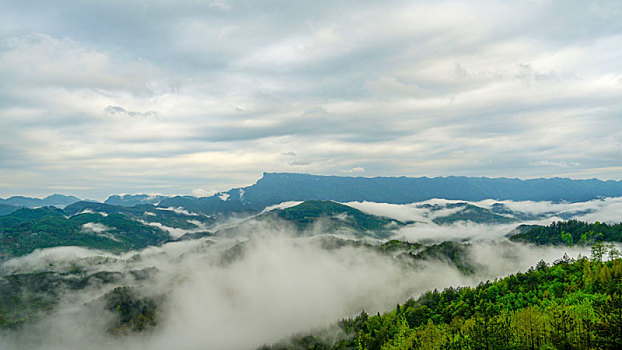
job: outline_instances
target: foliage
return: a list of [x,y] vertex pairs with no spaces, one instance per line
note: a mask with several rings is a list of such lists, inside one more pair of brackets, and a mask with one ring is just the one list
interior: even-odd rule
[[368,214],[352,207],[331,201],[310,200],[286,209],[275,209],[248,219],[233,227],[224,228],[215,234],[233,236],[240,232],[248,232],[253,231],[258,223],[278,230],[286,226],[301,235],[307,234],[312,235],[319,233],[330,234],[346,232],[358,236],[370,236],[378,238],[388,238],[394,230],[412,222],[402,222],[389,218]]
[[547,226],[531,226],[528,230],[515,234],[509,238],[514,241],[527,242],[541,245],[554,244],[558,245],[562,244],[570,246],[574,244],[585,245],[590,245],[601,241],[610,242],[622,242],[622,224],[609,224],[597,222],[593,223],[582,222],[575,220],[570,220],[566,221],[554,222]]
[[[52,207],[44,207],[35,209],[22,208],[8,215],[0,216],[0,261],[12,257],[28,254],[36,249],[60,246],[81,246],[118,252],[141,248],[166,242],[170,237],[167,232],[155,227],[143,224],[125,215],[115,213],[104,216],[100,214],[88,213],[67,217],[63,210]],[[98,224],[105,228],[105,232],[91,232],[85,229],[83,225],[88,224]]]
[[[109,271],[101,271],[90,274],[85,273],[77,264],[64,272],[56,272],[48,271],[44,272],[13,274],[0,277],[0,329],[21,327],[24,323],[35,320],[41,316],[54,310],[61,300],[63,296],[69,293],[91,287],[99,287],[118,284],[130,278],[137,281],[152,277],[157,271],[154,267],[140,270],[131,270],[125,273]],[[115,289],[115,293],[108,293],[104,298],[105,304],[115,309],[117,305],[121,305],[125,313],[120,315],[118,321],[113,328],[123,324],[127,325],[130,319],[136,319],[131,313],[137,313],[135,305],[142,305],[133,302],[134,294],[129,297],[124,289]]]
[[28,320],[36,317],[41,313],[52,309],[58,303],[58,294],[63,287],[72,285],[71,284],[65,285],[64,281],[58,277],[55,273],[47,272],[42,273],[36,273],[15,275],[0,277],[0,328],[14,328],[19,326]]
[[63,210],[70,215],[75,215],[87,211],[98,213],[113,214],[121,214],[130,218],[151,223],[159,223],[165,226],[169,227],[185,229],[195,229],[199,227],[194,222],[198,222],[205,225],[212,225],[216,219],[202,214],[193,214],[162,208],[149,204],[141,204],[130,207],[93,202],[82,201],[71,204]]
[[390,240],[381,244],[378,248],[378,250],[389,253],[390,252],[400,252],[415,253],[421,250],[423,246],[423,244],[415,242],[410,242],[398,240]]
[[139,292],[136,289],[128,287],[117,287],[104,296],[105,305],[105,309],[114,313],[116,317],[115,322],[109,327],[109,332],[113,334],[126,334],[130,332],[143,331],[154,327],[157,323],[157,300],[153,298],[139,296]]
[[470,258],[469,251],[470,244],[466,243],[462,243],[451,241],[446,241],[441,243],[427,246],[418,252],[408,254],[415,260],[425,260],[434,259],[447,261],[459,269],[462,273],[467,274],[475,272],[476,267]]
[[298,229],[303,230],[308,228],[318,220],[323,219],[328,228],[329,232],[343,227],[347,227],[358,232],[385,232],[393,228],[405,225],[398,221],[383,217],[367,214],[357,209],[335,202],[314,200],[312,201],[307,201],[293,207],[273,211],[266,214],[267,216],[276,217],[283,220],[294,223]]

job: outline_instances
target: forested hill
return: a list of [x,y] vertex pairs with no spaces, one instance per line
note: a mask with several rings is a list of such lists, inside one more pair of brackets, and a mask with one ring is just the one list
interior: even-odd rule
[[307,201],[294,206],[283,209],[275,209],[248,219],[235,226],[217,232],[216,235],[237,235],[241,233],[255,231],[257,223],[263,223],[263,229],[267,228],[277,231],[285,225],[294,232],[301,235],[332,234],[338,233],[351,234],[358,236],[368,236],[380,238],[387,238],[397,229],[413,222],[402,222],[384,217],[367,214],[357,209],[338,203],[330,201]]
[[236,212],[261,210],[267,206],[287,201],[330,200],[341,202],[364,201],[404,204],[436,198],[473,201],[488,199],[507,200],[562,201],[577,202],[603,197],[622,196],[622,181],[576,180],[561,178],[523,180],[506,178],[462,177],[411,178],[405,177],[377,177],[373,178],[326,176],[286,173],[264,173],[263,177],[251,186],[234,189],[208,197],[199,198],[187,196],[180,196],[162,199],[159,205],[171,207],[183,207],[189,210],[207,213],[220,212]]
[[210,233],[202,229],[214,223],[214,219],[208,216],[163,209],[150,205],[140,205],[132,207],[124,207],[92,202],[77,202],[62,209],[54,207],[28,208],[20,208],[5,215],[0,215],[0,262],[10,258],[31,253],[36,249],[64,246],[78,246],[117,252],[140,249],[183,238],[171,237],[169,229],[192,230],[194,235],[185,237],[203,237]]
[[310,334],[299,335],[277,344],[262,347],[263,350],[310,349],[556,349],[622,349],[622,260],[618,258],[607,262],[583,258],[578,260],[563,259],[550,266],[543,262],[525,273],[518,273],[496,281],[483,283],[476,287],[448,288],[441,292],[435,290],[424,294],[417,299],[412,299],[388,313],[371,316],[363,312],[355,318],[343,320],[336,326],[340,330],[320,331]]
[[622,242],[622,224],[609,224],[597,222],[593,223],[582,222],[575,220],[571,220],[564,222],[554,222],[547,226],[540,226],[536,225],[519,227],[518,230],[523,231],[509,237],[511,241],[526,242],[542,245],[546,245],[550,244],[555,245],[562,244],[570,246],[573,245],[590,245],[599,242]]

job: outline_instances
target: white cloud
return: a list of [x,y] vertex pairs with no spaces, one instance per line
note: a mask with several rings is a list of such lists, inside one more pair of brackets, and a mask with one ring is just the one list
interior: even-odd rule
[[284,209],[288,208],[293,207],[302,203],[301,201],[287,201],[281,203],[269,206],[263,209],[261,213],[263,213],[276,209]]
[[173,207],[158,207],[157,210],[166,210],[176,212],[174,213],[190,216],[200,216],[200,214],[190,212],[187,210],[181,207],[171,208]]
[[89,232],[99,234],[104,232],[110,230],[110,228],[102,224],[89,222],[82,225],[82,227],[85,232]]
[[133,62],[115,62],[109,54],[86,48],[70,38],[55,38],[47,34],[38,33],[25,36],[5,38],[0,45],[0,68],[4,76],[9,80],[5,80],[3,86],[9,81],[13,83],[25,84],[33,86],[41,85],[60,86],[67,88],[90,88],[144,90],[147,81],[157,75],[157,70],[148,62],[144,60]]
[[361,173],[366,171],[366,169],[362,167],[356,167],[346,170],[342,171],[345,173]]
[[419,207],[415,204],[404,205],[384,203],[366,202],[348,202],[343,204],[345,204],[352,207],[372,215],[382,216],[392,218],[403,222],[410,221],[427,221],[427,215],[429,214],[429,210]]
[[213,190],[201,188],[197,188],[192,190],[192,195],[196,197],[208,197],[213,195],[217,193],[218,192]]

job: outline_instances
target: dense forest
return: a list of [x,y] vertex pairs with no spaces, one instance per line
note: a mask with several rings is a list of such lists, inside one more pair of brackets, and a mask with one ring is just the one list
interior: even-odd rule
[[575,220],[570,220],[563,222],[554,222],[547,226],[529,226],[524,232],[511,236],[510,239],[514,241],[535,243],[540,245],[553,244],[564,244],[570,246],[575,244],[584,245],[590,245],[599,242],[622,242],[622,224],[609,224],[597,222],[593,223],[589,223]]
[[277,230],[285,225],[297,234],[307,234],[311,235],[319,233],[327,234],[347,231],[355,236],[369,236],[381,238],[387,238],[391,236],[393,231],[408,224],[412,224],[412,221],[403,222],[385,217],[368,214],[349,206],[331,201],[312,200],[284,209],[275,209],[253,217],[229,230],[223,230],[219,234],[235,235],[242,231],[252,231],[255,223],[260,222],[272,228]]
[[[81,246],[118,252],[141,248],[162,243],[170,239],[168,233],[156,227],[143,224],[125,215],[115,213],[105,216],[95,213],[84,213],[68,218],[63,210],[52,207],[44,207],[35,209],[22,208],[6,216],[0,216],[0,261],[6,258],[28,254],[36,249],[60,246]],[[84,224],[99,224],[108,229],[106,234],[89,234],[84,232]]]
[[78,246],[106,250],[115,253],[157,245],[175,240],[164,227],[195,231],[177,239],[199,238],[211,234],[199,228],[214,224],[214,219],[207,216],[161,209],[151,205],[139,205],[132,207],[124,207],[92,202],[76,202],[62,209],[54,207],[20,208],[6,215],[0,215],[0,262],[9,258],[28,254],[37,249],[62,246]]
[[608,261],[602,261],[607,255],[618,256],[615,249],[608,250],[601,244],[594,247],[592,260],[585,257],[574,260],[566,257],[548,265],[543,261],[526,272],[514,274],[499,280],[483,282],[476,287],[447,288],[443,291],[430,291],[397,307],[393,311],[380,315],[369,315],[363,311],[358,316],[340,321],[337,325],[339,332],[319,331],[312,334],[299,335],[271,346],[263,346],[261,350],[310,349],[559,349],[620,349],[622,344],[622,261],[619,257]]

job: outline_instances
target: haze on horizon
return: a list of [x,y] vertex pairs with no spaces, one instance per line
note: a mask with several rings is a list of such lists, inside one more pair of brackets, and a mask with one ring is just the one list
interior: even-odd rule
[[101,199],[112,193],[207,194],[253,183],[266,171],[352,176],[426,176],[553,177],[622,179],[622,4],[618,1],[530,1],[514,2],[476,1],[358,1],[326,2],[280,1],[259,4],[248,1],[67,1],[0,1],[0,186],[0,197],[62,193]]

